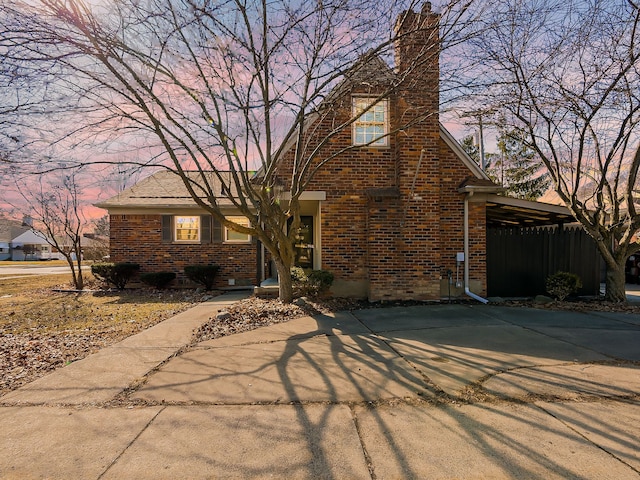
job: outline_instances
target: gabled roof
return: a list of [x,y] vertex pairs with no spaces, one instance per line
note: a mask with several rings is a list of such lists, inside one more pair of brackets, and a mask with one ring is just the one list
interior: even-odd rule
[[23,226],[21,222],[14,220],[8,219],[0,216],[0,242],[5,243],[10,243],[14,238],[31,229],[27,226]]
[[[359,87],[366,86],[373,88],[386,85],[395,80],[397,76],[393,69],[379,56],[368,53],[360,57],[345,74],[343,80],[335,87],[331,91],[315,111],[309,113],[305,119],[303,127],[305,131],[320,117],[319,112],[326,106],[331,106],[333,100]],[[443,125],[439,122],[440,137],[471,172],[475,178],[485,180],[495,187],[492,191],[490,185],[486,183],[484,191],[500,192],[501,188],[493,183],[481,168],[466,152],[459,143]],[[296,145],[297,138],[294,134],[287,142],[282,150],[281,155],[285,154]],[[256,174],[260,176],[262,168]]]
[[44,235],[33,229],[28,227],[28,228],[12,240],[12,244],[25,244],[23,243],[32,244],[43,245],[48,243]]
[[[483,179],[493,183],[479,165],[465,151],[460,144],[442,124],[440,124],[440,137],[472,173],[475,178],[479,179]],[[499,190],[498,186],[494,184],[497,188]]]
[[343,80],[330,92],[325,101],[326,102],[341,96],[354,89],[358,89],[363,86],[369,88],[387,87],[398,78],[396,74],[383,59],[378,56],[367,53],[359,58],[344,74]]
[[[164,207],[177,208],[184,207],[193,208],[195,204],[182,179],[174,172],[164,170],[155,173],[117,195],[95,205],[98,207],[108,209],[122,207],[142,207],[146,208],[155,207]],[[213,172],[205,172],[208,181],[216,195],[216,199],[220,205],[231,205],[230,201],[222,192],[223,185]],[[199,172],[190,171],[185,174],[196,184],[202,184],[202,178]],[[226,183],[231,179],[231,172],[221,172]],[[201,189],[202,199],[206,198],[205,192]]]

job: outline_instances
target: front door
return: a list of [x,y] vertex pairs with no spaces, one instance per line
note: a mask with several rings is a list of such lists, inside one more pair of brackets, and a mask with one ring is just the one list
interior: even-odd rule
[[300,226],[297,233],[296,233],[294,246],[295,250],[295,258],[294,263],[295,265],[304,269],[314,269],[314,227],[313,216],[300,216]]

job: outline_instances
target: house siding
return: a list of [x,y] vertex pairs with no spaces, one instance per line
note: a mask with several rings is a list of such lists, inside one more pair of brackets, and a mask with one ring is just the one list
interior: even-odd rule
[[112,262],[134,262],[140,265],[140,273],[166,271],[176,272],[178,284],[188,283],[183,271],[186,265],[213,264],[220,266],[215,285],[216,288],[224,288],[229,286],[229,280],[233,279],[236,286],[248,286],[257,284],[256,261],[257,249],[256,244],[231,244],[219,243],[195,244],[162,243],[162,215],[119,214],[110,216],[110,252]]

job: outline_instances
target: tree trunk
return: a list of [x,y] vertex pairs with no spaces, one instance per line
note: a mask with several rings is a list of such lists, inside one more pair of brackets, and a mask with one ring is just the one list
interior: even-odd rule
[[76,281],[75,285],[77,290],[83,290],[84,288],[84,281],[82,272],[81,259],[77,259],[77,272]]
[[607,265],[606,274],[606,279],[605,300],[610,302],[621,303],[626,303],[627,300],[625,290],[625,268],[624,263],[621,265],[617,265],[613,266]]
[[82,290],[84,285],[83,286],[83,282],[82,273],[80,267],[76,273],[74,262],[71,255],[64,255],[67,262],[71,270],[72,277],[72,281],[76,290]]
[[274,258],[278,274],[279,286],[279,298],[282,303],[291,303],[293,300],[293,291],[291,273],[291,266],[285,264],[282,260],[278,258]]
[[82,258],[81,249],[77,248],[76,251],[76,263],[77,267],[76,288],[78,290],[84,290],[84,281],[82,269]]

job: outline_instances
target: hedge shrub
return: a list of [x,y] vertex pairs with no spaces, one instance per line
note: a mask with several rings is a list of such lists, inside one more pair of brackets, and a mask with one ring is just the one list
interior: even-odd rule
[[172,281],[176,278],[176,273],[165,271],[160,272],[156,272],[146,273],[140,275],[140,280],[144,283],[158,289],[163,289]]
[[334,275],[330,272],[326,270],[312,270],[308,275],[309,282],[313,284],[318,291],[318,293],[323,293],[329,290],[334,280]]
[[91,270],[93,275],[100,280],[104,281],[105,283],[114,285],[117,289],[122,290],[124,289],[126,285],[140,269],[139,264],[124,262],[122,263],[97,263],[92,265]]
[[291,274],[293,285],[303,283],[308,281],[308,278],[304,270],[300,267],[295,266],[291,268]]
[[214,284],[215,278],[220,267],[217,265],[190,265],[184,267],[184,273],[190,280],[204,286],[206,291],[211,290]]
[[335,276],[330,272],[326,270],[312,270],[307,274],[301,267],[292,267],[291,271],[293,287],[296,294],[302,296],[315,296],[328,291],[332,284]]
[[577,274],[561,271],[549,276],[546,280],[546,291],[552,296],[561,301],[562,301],[571,294],[577,293],[578,289],[582,287],[582,283],[580,278]]

